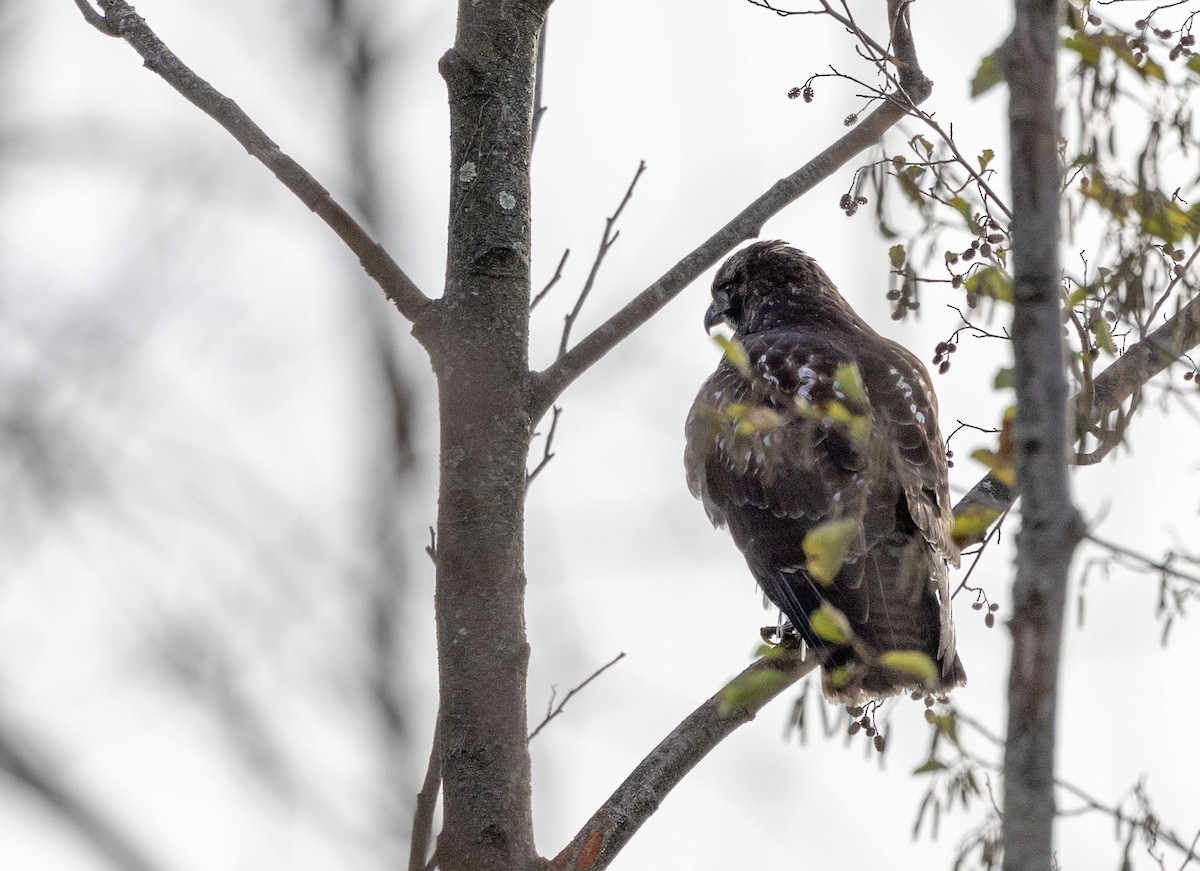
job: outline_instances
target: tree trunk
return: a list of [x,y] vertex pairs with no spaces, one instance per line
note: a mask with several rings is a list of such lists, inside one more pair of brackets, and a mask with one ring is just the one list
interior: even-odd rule
[[527,746],[526,683],[529,652],[524,623],[523,521],[526,459],[530,440],[528,345],[530,269],[530,160],[533,83],[538,33],[545,13],[544,3],[460,1],[456,44],[442,59],[441,70],[449,91],[451,127],[451,190],[445,294],[418,318],[413,330],[429,350],[438,382],[441,428],[440,491],[438,522],[436,612],[439,665],[443,827],[437,848],[441,867],[450,871],[530,869],[538,862],[532,836],[530,770]]
[[1016,0],[1016,24],[1005,50],[1005,70],[1010,90],[1010,133],[1012,150],[1014,301],[1013,337],[1017,402],[1014,455],[1018,494],[1021,500],[1022,526],[1017,541],[1017,570],[1010,627],[1013,641],[1006,754],[1003,827],[1004,871],[1049,871],[1053,861],[1055,727],[1058,670],[1067,577],[1072,554],[1083,530],[1080,517],[1070,498],[1067,462],[1069,446],[1067,387],[1062,336],[1059,248],[1060,179],[1056,93],[1056,59],[1059,0]]

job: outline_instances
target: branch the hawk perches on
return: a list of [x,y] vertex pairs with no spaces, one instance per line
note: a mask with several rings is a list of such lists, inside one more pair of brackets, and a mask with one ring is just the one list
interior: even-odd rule
[[948,562],[958,566],[944,448],[937,421],[937,402],[925,367],[910,351],[875,332],[843,299],[828,276],[810,256],[779,241],[753,243],[730,257],[715,276],[705,327],[724,321],[735,331],[720,365],[702,386],[687,419],[685,462],[689,487],[716,526],[727,526],[764,593],[791,622],[784,635],[824,655],[823,688],[830,700],[853,702],[915,689],[942,694],[966,681],[955,647],[948,584]]

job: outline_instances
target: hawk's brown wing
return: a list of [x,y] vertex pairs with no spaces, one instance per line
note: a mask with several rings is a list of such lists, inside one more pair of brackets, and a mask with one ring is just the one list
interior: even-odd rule
[[[701,388],[687,421],[685,462],[690,490],[703,501],[713,523],[727,525],[763,590],[812,647],[829,646],[812,631],[808,615],[827,604],[846,616],[855,634],[857,649],[834,651],[840,663],[889,650],[919,650],[939,661],[948,686],[959,681],[962,669],[954,655],[944,557],[956,557],[950,537],[944,458],[936,424],[936,408],[919,363],[907,351],[873,334],[835,335],[796,327],[763,331],[739,338],[744,355],[737,365],[727,358]],[[838,519],[851,521],[843,559],[832,580],[813,577],[804,548],[805,537],[815,529]],[[867,661],[850,685],[826,690],[840,696],[893,693],[904,676],[884,673]],[[860,390],[853,390],[847,372],[862,374]]]

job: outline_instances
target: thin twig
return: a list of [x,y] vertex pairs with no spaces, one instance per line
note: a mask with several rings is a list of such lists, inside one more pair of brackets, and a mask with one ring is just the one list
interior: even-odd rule
[[531,153],[536,142],[541,120],[547,109],[543,102],[543,88],[545,65],[548,21],[549,13],[547,12],[543,19],[542,25],[539,32],[535,75],[530,149]]
[[1155,559],[1098,536],[1093,533],[1089,532],[1084,534],[1086,539],[1120,557],[1139,563],[1144,567],[1189,583],[1200,586],[1200,576],[1181,571],[1171,565],[1173,554],[1161,559]]
[[426,858],[429,854],[429,846],[432,840],[433,819],[441,784],[440,743],[440,713],[435,727],[430,754],[422,786],[416,797],[416,806],[414,811],[410,852],[409,871],[422,871],[427,867]]
[[555,456],[552,447],[558,421],[562,411],[560,407],[554,406],[552,412],[552,418],[550,427],[546,437],[542,459],[535,468],[526,474],[526,493],[534,480]]
[[1004,510],[988,531],[979,548],[975,553],[971,564],[951,596],[952,600],[963,590],[978,590],[979,588],[969,587],[968,582],[989,544],[994,540],[998,540],[1000,531],[1011,507]]
[[1171,280],[1154,304],[1146,320],[1147,324],[1152,322],[1160,309],[1165,303],[1178,283],[1191,268],[1200,253],[1200,246],[1197,246],[1184,264],[1175,270]]
[[593,287],[601,265],[608,252],[619,236],[619,231],[614,232],[614,227],[624,209],[631,199],[638,181],[646,169],[645,160],[639,162],[639,166],[619,205],[613,214],[607,218],[604,232],[589,274],[582,290],[571,312],[566,315],[558,355],[561,359],[567,352],[571,329]]
[[438,560],[437,553],[436,532],[433,526],[429,526],[430,542],[424,549],[427,554],[430,558],[432,562],[436,565]]
[[357,256],[368,275],[376,281],[401,314],[411,321],[415,320],[429,301],[391,257],[304,168],[284,152],[237,104],[195,73],[174,54],[125,0],[104,0],[102,18],[83,0],[74,0],[86,20],[106,34],[124,40],[143,58],[145,67],[161,77],[186,99],[216,121],[334,231]]
[[1193,859],[1197,858],[1196,852],[1196,848],[1200,840],[1200,830],[1198,830],[1191,843],[1184,861],[1180,867],[1179,871],[1184,871]]
[[626,652],[620,652],[616,657],[600,667],[578,685],[569,691],[555,707],[553,692],[548,706],[546,716],[529,735],[527,740],[531,742],[553,719],[560,715],[571,698],[581,691],[591,682],[626,656]]
[[537,305],[562,278],[563,270],[570,253],[570,248],[564,250],[554,274],[551,278],[539,293],[535,295],[530,304],[531,313]]
[[[1130,347],[1094,379],[1090,395],[1079,394],[1075,398],[1076,433],[1079,438],[1137,393],[1149,381],[1200,342],[1200,296],[1182,308],[1155,331]],[[994,508],[998,513],[1007,510],[1015,500],[1014,491],[989,472],[954,506],[955,516],[974,506]],[[977,541],[982,541],[985,533],[981,533]],[[963,542],[967,546],[976,542]]]
[[[867,34],[859,29],[853,19],[842,15],[835,11],[826,0],[821,0],[822,9],[806,10],[786,10],[776,7],[766,0],[747,0],[750,4],[770,11],[781,17],[817,15],[824,15],[832,18],[854,34],[865,45],[878,55],[869,59],[876,61],[882,60],[899,64],[898,59],[893,56],[882,46]],[[842,7],[850,11],[844,2]]]
[[534,420],[543,416],[562,391],[695,280],[741,242],[758,236],[764,223],[846,164],[859,153],[877,143],[882,135],[910,112],[913,106],[927,98],[933,86],[920,69],[902,0],[888,0],[889,18],[894,24],[892,42],[906,96],[894,95],[873,110],[841,138],[789,176],[775,183],[717,232],[676,263],[668,271],[546,369],[533,375],[530,411]]
[[[1146,820],[1131,816],[1116,806],[1106,804],[1077,786],[1056,776],[1053,780],[1055,786],[1083,802],[1089,810],[1100,812],[1123,824],[1135,826],[1141,826]],[[953,712],[956,723],[968,726],[996,747],[1003,750],[1005,746],[1005,740],[973,717],[963,713],[956,708]],[[1161,821],[1157,830],[1159,838],[1185,854],[1186,863],[1200,858],[1196,851],[1198,834],[1189,845],[1179,836],[1172,831],[1161,826]],[[1001,766],[983,759],[973,753],[968,753],[959,742],[954,742],[959,751],[970,763],[998,772]],[[1074,815],[1070,812],[1056,811],[1056,816]]]

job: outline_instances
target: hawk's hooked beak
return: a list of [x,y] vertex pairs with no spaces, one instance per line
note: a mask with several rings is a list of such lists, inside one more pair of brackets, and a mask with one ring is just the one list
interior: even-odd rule
[[704,319],[705,332],[711,332],[711,329],[719,323],[724,322],[730,306],[730,293],[726,290],[721,289],[714,292],[712,303],[706,312]]

